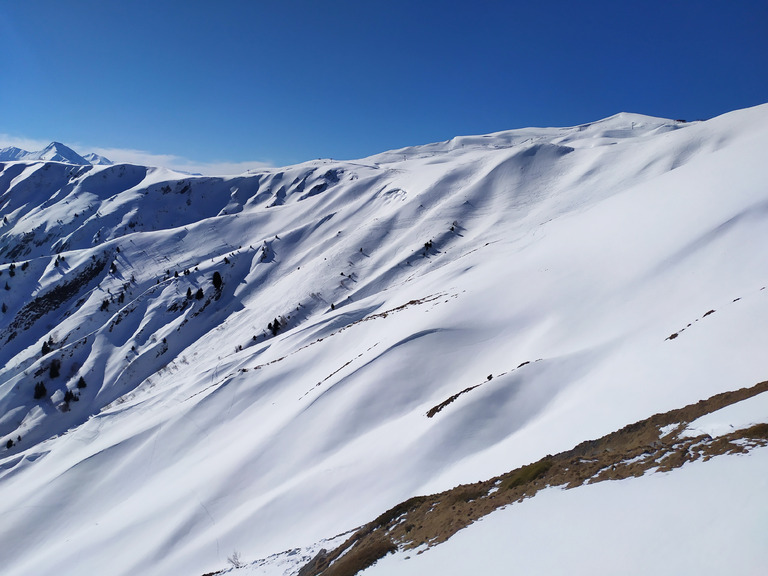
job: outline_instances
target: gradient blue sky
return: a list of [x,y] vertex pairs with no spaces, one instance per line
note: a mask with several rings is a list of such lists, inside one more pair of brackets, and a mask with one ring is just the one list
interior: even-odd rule
[[282,165],[320,157],[351,159],[398,147],[527,126],[571,126],[626,111],[673,118],[700,119],[768,101],[768,4],[765,0],[659,1],[423,1],[378,0],[338,1],[134,0],[0,1],[0,134],[3,144],[60,140],[84,153],[91,150],[138,151],[190,165],[261,162]]

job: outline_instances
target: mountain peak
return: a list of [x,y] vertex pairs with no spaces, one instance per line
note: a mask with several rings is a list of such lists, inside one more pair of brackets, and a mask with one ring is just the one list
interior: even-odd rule
[[72,164],[85,165],[90,163],[78,154],[73,150],[67,146],[59,142],[53,141],[46,148],[36,154],[39,160],[63,162]]

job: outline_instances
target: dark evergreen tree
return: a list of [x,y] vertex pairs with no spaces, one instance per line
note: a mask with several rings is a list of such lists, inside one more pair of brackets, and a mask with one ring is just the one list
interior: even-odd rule
[[198,289],[195,296],[196,299],[199,300],[203,299],[204,295],[203,289],[202,288],[198,288]]
[[87,385],[83,377],[81,376],[78,381],[77,384],[77,388],[81,389],[86,388]]
[[40,399],[47,395],[47,390],[43,382],[39,382],[35,384],[34,393],[34,399]]
[[187,299],[192,299],[193,297],[192,290],[191,292],[191,287],[188,287],[188,289],[186,295]]
[[215,270],[213,277],[213,285],[216,290],[220,290],[221,288],[223,283],[222,278],[219,272]]
[[49,369],[49,374],[50,378],[57,378],[60,373],[60,361],[57,359],[52,359]]
[[42,354],[43,356],[48,354],[51,350],[51,348],[48,342],[49,341],[44,341],[43,345],[42,346]]

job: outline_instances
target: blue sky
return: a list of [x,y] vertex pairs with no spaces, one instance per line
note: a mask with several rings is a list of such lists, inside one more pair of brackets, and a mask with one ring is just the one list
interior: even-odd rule
[[0,1],[0,145],[63,141],[83,153],[96,149],[125,160],[132,155],[175,165],[245,167],[263,162],[281,166],[320,157],[351,159],[398,147],[444,140],[456,135],[477,134],[530,126],[571,126],[626,111],[680,119],[701,119],[768,101],[768,3],[763,0],[696,1],[476,1],[471,2],[378,0],[338,1],[259,0],[99,1]]

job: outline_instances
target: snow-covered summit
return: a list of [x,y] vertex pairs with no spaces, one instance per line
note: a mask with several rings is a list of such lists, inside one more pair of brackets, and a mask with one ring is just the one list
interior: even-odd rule
[[29,160],[33,159],[83,165],[88,164],[88,161],[73,150],[60,142],[53,142],[40,152],[30,154]]
[[[515,130],[393,151],[356,161],[316,161],[234,177],[199,177],[135,165],[92,166],[16,159],[0,163],[0,529],[4,576],[67,571],[74,574],[202,574],[222,569],[235,548],[248,560],[305,548],[365,524],[405,499],[492,477],[652,415],[766,379],[768,206],[768,104],[695,124],[623,114],[582,126]],[[763,461],[745,456],[744,468],[755,473]]]

